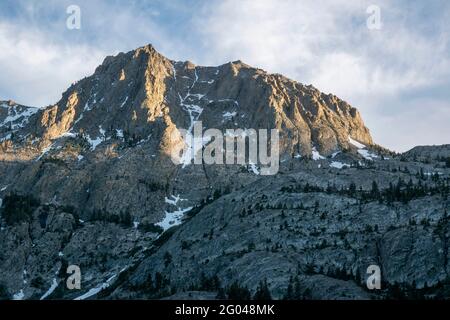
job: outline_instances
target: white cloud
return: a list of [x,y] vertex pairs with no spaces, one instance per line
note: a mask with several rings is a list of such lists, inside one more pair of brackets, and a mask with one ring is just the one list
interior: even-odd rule
[[418,145],[431,145],[448,144],[450,135],[450,126],[448,125],[450,118],[450,102],[432,98],[418,98],[408,101],[406,107],[402,101],[392,101],[387,103],[395,107],[403,105],[404,111],[385,116],[378,113],[369,118],[372,120],[367,124],[372,125],[372,130],[377,130],[378,143],[382,145],[391,147],[397,151],[406,151]]
[[[409,98],[408,94],[417,90],[450,84],[449,27],[444,18],[449,16],[449,7],[439,8],[444,14],[432,16],[436,21],[423,20],[421,8],[415,8],[401,2],[379,1],[383,26],[381,30],[370,30],[366,27],[367,7],[373,3],[366,1],[281,1],[270,0],[248,1],[226,0],[214,6],[208,6],[205,15],[206,21],[198,20],[209,28],[199,28],[209,49],[207,55],[215,64],[224,58],[231,60],[241,59],[250,64],[275,72],[284,74],[303,83],[310,83],[322,91],[334,93],[360,109],[367,123],[372,123],[372,133],[377,141],[397,150],[403,150],[415,140],[423,142],[432,138],[440,141],[438,128],[444,129],[446,119],[450,122],[449,113],[437,108],[426,109],[424,103],[431,103],[449,106],[445,101],[423,101],[419,103]],[[393,133],[387,140],[385,122],[399,121],[399,128],[409,128],[412,120],[421,120],[415,116],[417,112],[425,115],[430,122],[421,121],[420,130],[409,131],[409,140]],[[438,121],[431,121],[430,112],[437,112]],[[394,103],[407,104],[409,108],[398,108]],[[389,131],[397,130],[394,124]],[[388,109],[384,103],[392,103]],[[371,115],[369,122],[365,115]]]
[[[438,5],[406,1],[332,0],[305,1],[301,0],[228,0],[188,3],[174,0],[167,4],[161,1],[152,2],[151,8],[135,2],[125,5],[118,2],[79,0],[82,11],[82,30],[74,36],[59,28],[64,25],[65,4],[54,0],[41,3],[20,2],[24,13],[15,20],[0,21],[0,99],[12,98],[21,103],[40,106],[56,102],[62,93],[72,82],[90,74],[106,55],[130,50],[147,43],[153,43],[159,51],[173,59],[192,60],[196,63],[214,65],[240,59],[251,65],[282,74],[306,84],[312,84],[324,92],[332,92],[359,108],[376,141],[399,151],[410,145],[409,141],[441,141],[438,131],[445,131],[450,121],[448,111],[450,94],[442,94],[442,88],[450,87],[450,5],[445,5],[432,9]],[[382,30],[368,30],[366,26],[367,6],[377,3],[381,8]],[[408,141],[398,131],[421,119],[430,119],[421,122]],[[429,96],[420,100],[411,97],[411,93],[429,90],[441,91],[436,97]],[[39,18],[46,7],[53,8],[52,16],[61,11],[62,17],[55,20]]]
[[[154,20],[160,14],[154,9],[142,10],[136,5],[132,4],[128,6],[107,1],[92,2],[80,0],[81,14],[81,29],[74,31],[67,30],[65,21],[67,17],[66,8],[70,2],[64,3],[53,0],[45,2],[16,2],[22,13],[14,20],[0,22],[0,99],[12,99],[22,104],[42,107],[57,102],[65,90],[74,82],[93,73],[106,56],[128,51],[152,42],[161,52],[171,56],[182,57],[184,47],[166,33],[163,27],[159,26]],[[55,16],[54,20],[48,19],[46,15]]]
[[38,31],[11,25],[6,23],[0,23],[0,68],[2,75],[0,79],[0,99],[13,99],[20,103],[40,107],[58,101],[62,93],[75,81],[93,72],[96,66],[102,62],[106,53],[87,45],[75,45],[59,43],[54,43],[44,34]]
[[342,92],[350,99],[354,94],[381,93],[391,93],[436,81],[450,73],[448,52],[445,37],[435,37],[416,34],[414,28],[402,25],[401,15],[404,9],[399,9],[391,2],[382,1],[382,16],[390,16],[394,22],[385,22],[382,30],[372,31],[366,28],[367,13],[365,1],[278,1],[272,0],[246,1],[226,0],[206,12],[207,21],[198,20],[209,28],[200,27],[209,47],[215,54],[207,53],[217,64],[224,56],[230,60],[241,59],[249,63],[255,64],[273,72],[281,72],[301,81],[311,83],[322,89],[337,93]]

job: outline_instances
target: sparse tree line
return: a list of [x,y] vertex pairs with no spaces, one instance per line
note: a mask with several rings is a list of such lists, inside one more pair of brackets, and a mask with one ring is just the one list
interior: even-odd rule
[[[2,202],[2,206],[0,208],[0,213],[2,218],[9,227],[24,222],[31,222],[33,218],[33,213],[37,208],[41,207],[38,217],[37,217],[41,227],[45,228],[46,224],[46,221],[49,211],[51,205],[62,212],[71,213],[78,225],[78,215],[74,207],[70,206],[58,206],[47,204],[42,205],[38,199],[31,195],[22,195],[15,193],[11,193],[6,195]],[[95,209],[91,211],[90,221],[105,221],[120,224],[126,227],[131,227],[132,223],[132,216],[128,210],[121,212],[118,214],[112,214],[103,209]]]
[[[114,140],[120,140],[124,143],[124,147],[132,147],[136,146],[139,142],[143,140],[143,138],[140,134],[132,133],[125,129],[121,131],[120,137],[116,129],[114,129],[112,125],[106,131],[104,136],[101,137],[104,142],[108,137]],[[80,145],[86,148],[90,146],[86,133],[81,129],[80,132],[76,134],[75,139]]]
[[[418,154],[414,154],[412,158],[413,161],[416,162],[421,162],[426,164],[430,164],[433,160],[437,162],[442,162],[446,168],[450,168],[450,157],[448,156],[437,156],[433,158],[430,156],[428,156],[423,159],[419,159],[417,155]],[[405,162],[409,160],[407,159],[404,155],[400,157],[400,161]]]
[[39,200],[34,197],[30,195],[20,195],[15,193],[11,193],[4,198],[0,209],[1,217],[5,220],[6,225],[10,226],[24,222],[28,222],[32,220],[33,212],[40,204]]
[[318,186],[313,186],[308,183],[304,184],[299,184],[282,187],[280,191],[290,193],[301,193],[320,192],[330,194],[336,194],[353,197],[359,199],[364,202],[374,201],[376,200],[382,203],[392,204],[394,202],[398,202],[407,203],[412,200],[426,196],[440,195],[447,199],[450,188],[448,179],[441,179],[439,175],[435,175],[431,177],[433,184],[429,184],[420,179],[415,184],[412,179],[407,182],[400,178],[394,183],[390,182],[388,187],[383,189],[379,188],[377,182],[373,181],[370,190],[364,190],[360,185],[359,189],[354,182],[350,183],[347,187],[343,186],[329,185],[325,188]]
[[94,209],[92,212],[91,216],[90,221],[101,221],[114,223],[122,225],[125,227],[131,227],[132,225],[132,217],[129,211],[128,210],[120,212],[119,214],[112,214],[103,209]]
[[390,182],[388,187],[381,190],[375,180],[372,183],[371,190],[366,191],[361,188],[357,191],[355,185],[351,184],[347,191],[348,195],[359,199],[363,202],[378,201],[381,203],[385,203],[389,205],[395,202],[407,203],[412,200],[427,196],[440,195],[446,199],[448,197],[449,189],[448,179],[441,182],[438,175],[434,184],[430,185],[419,180],[415,184],[411,179],[407,182],[400,178],[396,183]]
[[[215,299],[224,300],[273,300],[267,279],[260,281],[256,289],[252,292],[248,287],[237,280],[224,287],[217,275],[209,276],[202,273],[199,280],[182,289],[176,288],[176,286],[172,285],[170,279],[160,272],[156,272],[153,276],[151,273],[143,284],[136,286],[131,286],[130,288],[137,291],[142,291],[147,294],[147,298],[156,299],[173,295],[180,291],[217,292]],[[293,275],[290,278],[284,293],[280,298],[284,300],[304,300],[312,298],[310,289],[302,286],[299,279],[298,275]],[[166,252],[164,259],[166,268],[170,265],[171,261],[170,254]],[[350,279],[348,276],[346,279]]]
[[[253,293],[249,290],[247,286],[243,285],[237,280],[225,287],[223,287],[217,275],[209,277],[202,273],[198,282],[190,285],[184,290],[191,291],[217,292],[216,299],[225,300],[273,300],[268,285],[267,280],[260,281],[256,289]],[[151,273],[143,284],[136,286],[130,286],[131,289],[144,292],[149,299],[157,299],[175,294],[180,290],[171,284],[171,280],[160,272],[156,272],[153,276]],[[167,261],[169,255],[166,252],[165,259],[166,268],[168,266]]]

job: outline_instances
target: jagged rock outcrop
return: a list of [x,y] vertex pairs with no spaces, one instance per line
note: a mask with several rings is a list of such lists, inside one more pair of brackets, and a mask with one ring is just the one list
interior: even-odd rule
[[[196,66],[189,62],[178,62],[165,58],[150,45],[112,57],[107,57],[92,75],[73,84],[56,104],[40,109],[21,106],[13,102],[0,102],[0,180],[1,218],[0,291],[17,298],[171,298],[189,295],[212,297],[219,289],[218,284],[205,286],[205,279],[216,276],[223,290],[236,281],[254,291],[259,282],[266,278],[274,298],[283,298],[294,277],[301,288],[301,298],[365,299],[390,297],[396,284],[422,292],[447,297],[448,181],[449,171],[445,158],[450,156],[445,145],[437,154],[435,148],[416,149],[399,157],[375,145],[357,110],[338,98],[279,75],[270,74],[237,61],[214,67]],[[174,164],[169,155],[184,142],[180,135],[181,129],[191,130],[195,121],[202,121],[204,129],[278,129],[280,133],[280,171],[276,176],[262,176],[257,164],[238,165]],[[383,271],[384,290],[372,293],[365,289],[366,268],[370,264],[379,264]],[[69,291],[64,286],[66,264],[78,264],[83,272],[83,291]],[[151,284],[155,277],[159,277],[159,288]]]
[[[7,165],[12,180],[11,162],[27,160],[32,162],[60,159],[59,166],[48,168],[41,163],[35,163],[19,173],[21,177],[15,187],[22,192],[33,192],[43,201],[57,201],[75,206],[78,210],[93,209],[104,209],[115,214],[128,210],[141,217],[153,212],[143,209],[142,198],[149,198],[147,187],[158,185],[164,194],[171,188],[169,181],[175,176],[189,172],[199,183],[193,191],[191,185],[178,193],[190,193],[195,202],[205,197],[211,187],[209,176],[220,174],[220,180],[229,181],[228,171],[235,172],[236,168],[219,169],[211,168],[209,174],[206,168],[188,168],[183,172],[169,160],[170,152],[181,144],[176,138],[179,129],[192,129],[193,121],[202,121],[204,128],[216,128],[220,130],[239,128],[277,128],[280,132],[280,150],[286,166],[291,165],[293,156],[309,156],[315,151],[327,155],[351,148],[349,136],[369,146],[374,143],[357,110],[333,95],[326,95],[311,86],[305,86],[279,75],[272,75],[238,61],[215,67],[196,66],[189,62],[175,62],[164,57],[149,45],[124,54],[106,58],[92,75],[73,84],[63,95],[59,102],[42,110],[24,113],[21,124],[12,126],[12,131],[2,135],[3,147],[0,158],[11,163]],[[146,168],[132,173],[133,162]],[[8,112],[13,112],[15,106],[10,106]],[[130,175],[124,181],[119,177]],[[161,199],[163,195],[153,196]]]
[[65,135],[82,132],[92,139],[109,137],[114,130],[126,130],[129,134],[145,138],[153,132],[161,134],[169,123],[173,123],[179,128],[188,129],[193,118],[203,121],[206,127],[221,128],[278,128],[283,136],[283,151],[293,155],[299,150],[303,155],[310,154],[312,145],[326,155],[348,147],[348,136],[370,146],[374,143],[357,110],[335,96],[323,94],[312,86],[306,86],[279,75],[272,75],[238,61],[215,67],[196,66],[189,62],[174,62],[162,56],[150,45],[130,52],[106,59],[93,75],[77,82],[66,91],[59,102],[40,111],[27,128],[20,126],[19,135],[31,134],[37,137],[43,146]]

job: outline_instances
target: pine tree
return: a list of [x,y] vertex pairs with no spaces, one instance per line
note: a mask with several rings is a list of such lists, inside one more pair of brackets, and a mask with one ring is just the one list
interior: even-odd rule
[[305,299],[305,295],[306,294],[302,293],[300,282],[297,275],[293,279],[292,275],[289,280],[289,282],[286,293],[284,297],[285,300],[298,300]]
[[239,283],[236,280],[226,291],[226,292],[228,299],[233,300],[250,300],[251,296],[251,294],[247,287],[241,287]]
[[267,284],[267,280],[265,278],[265,280],[260,282],[254,295],[253,300],[272,300],[271,294]]
[[166,268],[169,266],[172,261],[172,257],[170,253],[166,251],[164,255],[164,264]]
[[349,190],[349,195],[352,196],[356,193],[356,184],[353,182],[352,182],[349,187],[348,192]]
[[318,212],[319,207],[319,203],[316,199],[314,206],[314,214],[316,215]]
[[223,288],[219,288],[218,291],[216,298],[218,300],[225,300],[226,298],[225,290]]
[[288,286],[286,292],[286,293],[283,299],[286,300],[293,300],[294,298],[294,293],[293,282],[292,275],[289,280]]
[[11,298],[6,286],[2,281],[0,284],[0,300],[9,300]]
[[379,189],[377,184],[374,180],[372,183],[371,196],[374,199],[379,199],[380,195]]
[[132,217],[129,211],[128,210],[123,213],[121,213],[120,218],[120,220],[121,224],[127,227],[131,227],[132,223]]
[[425,176],[424,173],[423,168],[420,168],[420,179],[425,180]]

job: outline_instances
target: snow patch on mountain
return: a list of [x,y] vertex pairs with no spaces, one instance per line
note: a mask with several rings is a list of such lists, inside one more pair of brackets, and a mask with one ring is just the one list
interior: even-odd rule
[[23,289],[22,288],[19,292],[13,295],[13,300],[23,300],[25,296],[24,291],[23,293]]
[[348,138],[350,143],[359,149],[363,149],[367,147],[363,144],[355,140],[349,136]]
[[371,153],[371,152],[365,149],[360,149],[359,148],[358,153],[361,155],[367,160],[373,160],[379,156],[374,153]]
[[170,195],[168,199],[168,197],[165,197],[165,203],[173,205],[178,205],[176,204],[180,201],[184,201],[188,199],[183,199],[179,196],[181,195],[174,196],[176,195]]
[[165,231],[174,226],[179,225],[183,222],[182,221],[184,214],[188,212],[194,208],[192,206],[183,209],[179,208],[176,211],[170,212],[165,211],[165,215],[164,219],[160,222],[155,225],[162,227],[161,228]]
[[123,108],[123,107],[126,103],[128,100],[128,96],[126,96],[126,97],[122,103],[121,104],[119,108]]
[[228,121],[230,120],[237,115],[237,112],[236,111],[232,112],[226,111],[228,112],[224,112],[223,115],[224,120],[222,121]]
[[91,146],[91,150],[95,150],[99,144],[100,145],[104,140],[108,140],[105,137],[105,135],[106,131],[100,126],[99,125],[99,130],[100,136],[99,136],[95,138],[91,138],[90,135],[86,135],[86,138],[88,142]]
[[350,167],[350,165],[348,164],[337,161],[334,161],[330,163],[330,167],[337,168],[337,169],[341,169],[346,167]]
[[358,148],[357,152],[367,160],[373,160],[379,156],[367,150],[367,146],[355,140],[349,136],[348,138],[350,143],[356,147],[357,148]]
[[40,300],[44,300],[45,299],[52,294],[57,287],[58,286],[58,282],[56,278],[55,277],[52,281],[52,283],[49,289],[41,296]]
[[40,160],[41,158],[51,150],[55,143],[53,143],[43,149],[41,153],[36,159],[36,161]]
[[31,107],[27,107],[14,104],[15,105],[9,105],[4,102],[0,104],[0,108],[7,108],[8,113],[4,120],[0,123],[0,127],[9,126],[10,124],[11,129],[14,130],[24,127],[29,121],[30,117],[40,110],[37,108]]
[[87,134],[86,138],[88,142],[91,145],[91,149],[94,150],[95,150],[98,145],[100,145],[103,140],[101,137],[98,137],[93,139],[88,135]]
[[249,165],[249,166],[251,170],[254,174],[259,175],[260,173],[259,168],[254,163],[250,162]]
[[324,156],[320,155],[320,154],[316,149],[316,147],[313,147],[312,150],[312,159],[316,161],[319,160],[324,160],[325,158]]
[[7,135],[1,138],[0,137],[0,142],[7,141],[5,140],[10,140],[12,136],[11,133],[8,133]]
[[82,295],[74,299],[75,300],[84,300],[96,295],[103,290],[109,287],[111,283],[111,282],[116,276],[116,274],[114,274],[103,283],[101,284],[97,287],[90,289],[89,291]]

